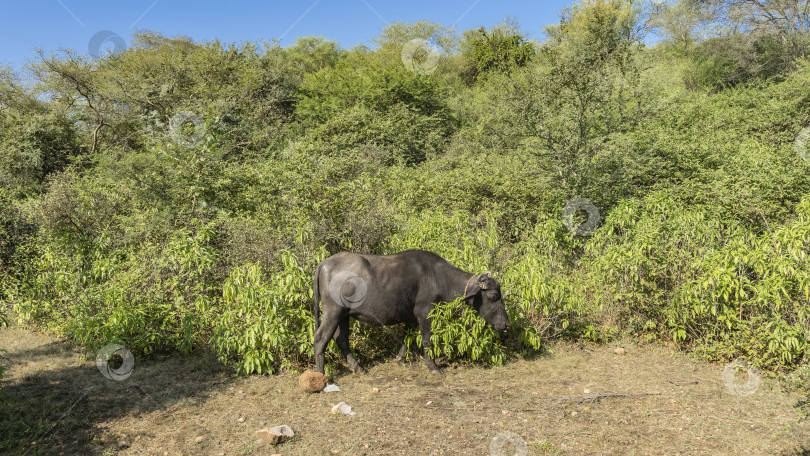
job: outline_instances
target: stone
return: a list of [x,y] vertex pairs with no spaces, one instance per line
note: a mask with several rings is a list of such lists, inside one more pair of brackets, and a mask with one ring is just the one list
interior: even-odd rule
[[614,348],[614,353],[618,355],[624,355],[625,353],[625,349],[621,348],[616,348],[615,350]]
[[315,393],[324,389],[328,381],[328,377],[322,374],[312,371],[305,371],[298,379],[299,388],[303,391],[311,393]]
[[292,429],[287,424],[270,428],[267,428],[256,431],[256,434],[260,437],[263,442],[273,445],[276,445],[285,441],[291,438],[295,435]]

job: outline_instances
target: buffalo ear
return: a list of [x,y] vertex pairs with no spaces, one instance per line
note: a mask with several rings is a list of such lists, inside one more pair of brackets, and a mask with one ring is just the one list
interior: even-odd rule
[[482,289],[479,283],[479,280],[474,280],[476,281],[471,281],[467,290],[466,291],[466,296],[462,299],[467,300],[473,297],[481,291]]
[[480,274],[477,278],[476,283],[477,281],[478,287],[482,290],[487,290],[488,288],[487,281],[486,279],[491,277],[490,272],[485,272],[487,273]]

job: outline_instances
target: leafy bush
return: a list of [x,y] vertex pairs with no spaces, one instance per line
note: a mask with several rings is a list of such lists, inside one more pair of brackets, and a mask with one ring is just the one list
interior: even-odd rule
[[666,316],[662,312],[682,284],[697,275],[696,261],[722,243],[722,232],[734,228],[695,209],[689,210],[681,206],[666,192],[658,192],[641,199],[624,201],[611,211],[602,228],[596,231],[586,247],[583,260],[590,280],[601,285],[593,289],[593,298],[619,329],[635,333],[664,333]]
[[580,289],[579,277],[571,277],[569,266],[572,259],[564,254],[569,240],[564,238],[561,219],[548,218],[537,223],[523,240],[518,244],[515,259],[505,270],[502,286],[507,291],[504,295],[504,300],[509,304],[508,309],[521,333],[520,337],[524,345],[539,349],[541,339],[555,339],[561,336],[576,337],[583,335],[596,339],[591,316],[593,312]]
[[692,88],[700,87],[718,91],[741,84],[782,77],[793,67],[793,60],[790,56],[789,46],[781,37],[769,35],[756,36],[737,34],[710,38],[700,43],[692,58],[696,67],[694,72],[686,75],[685,83]]
[[108,255],[99,247],[77,250],[40,238],[35,248],[41,255],[28,265],[11,298],[21,321],[37,322],[56,334],[67,336],[81,344],[96,348],[113,341],[123,342],[134,352],[147,354],[159,351],[174,351],[187,352],[204,345],[209,329],[205,314],[212,301],[213,284],[211,267],[216,257],[209,244],[215,233],[215,226],[202,226],[195,234],[179,229],[166,244],[144,243],[133,249]]
[[[349,148],[369,144],[387,152],[389,162],[412,164],[424,161],[428,154],[437,153],[455,128],[445,97],[448,87],[438,78],[427,77],[408,71],[402,64],[399,54],[385,54],[355,53],[340,61],[333,67],[327,67],[305,79],[301,87],[296,110],[297,117],[313,139],[325,143],[323,153],[337,153]],[[361,73],[356,71],[358,65],[368,70]]]
[[71,159],[80,154],[81,149],[77,143],[76,134],[69,119],[59,113],[47,111],[45,107],[40,107],[34,112],[19,112],[9,111],[0,115],[0,186],[23,192],[40,192],[48,176],[66,168]]
[[[445,303],[438,303],[430,313],[432,330],[430,355],[435,358],[444,356],[451,360],[461,360],[498,365],[502,364],[505,359],[507,350],[500,342],[497,332],[489,325],[472,309],[461,298]],[[421,336],[416,338],[418,347],[422,345]]]
[[311,308],[312,294],[310,273],[298,264],[298,259],[286,252],[279,257],[283,268],[263,280],[261,268],[257,265],[248,265],[234,269],[224,283],[222,305],[215,313],[211,343],[222,361],[234,364],[237,372],[245,375],[253,373],[265,374],[298,365],[308,360],[312,351],[312,342],[314,335],[314,320]]
[[[674,339],[700,341],[710,353],[717,353],[716,345],[759,359],[763,365],[770,367],[788,367],[806,359],[808,355],[810,312],[810,272],[806,266],[810,252],[810,201],[805,199],[796,209],[795,220],[760,235],[738,232],[720,248],[698,259],[699,273],[679,290],[668,316]],[[719,357],[726,357],[720,349]]]
[[517,67],[526,65],[536,53],[536,49],[532,43],[526,41],[520,33],[516,24],[505,23],[492,28],[488,31],[482,27],[478,29],[465,32],[465,39],[461,44],[463,52],[474,64],[477,74],[484,74],[491,71],[507,72]]
[[[24,259],[21,252],[23,244],[32,236],[34,227],[24,219],[14,199],[6,189],[0,187],[0,303],[3,302],[5,286],[10,284],[10,280],[18,274],[19,262]],[[4,314],[0,309],[0,315]]]

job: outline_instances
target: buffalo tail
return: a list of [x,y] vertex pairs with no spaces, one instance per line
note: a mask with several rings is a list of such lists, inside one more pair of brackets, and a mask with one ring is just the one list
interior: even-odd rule
[[320,323],[320,301],[319,280],[321,265],[319,264],[314,274],[313,285],[313,296],[314,306],[313,310],[315,323],[315,328],[316,332]]

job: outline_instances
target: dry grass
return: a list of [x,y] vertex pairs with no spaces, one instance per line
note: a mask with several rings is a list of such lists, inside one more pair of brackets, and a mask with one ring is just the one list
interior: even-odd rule
[[[401,366],[391,362],[369,367],[369,375],[342,374],[335,379],[343,391],[310,395],[298,391],[296,374],[232,378],[212,359],[201,355],[137,363],[132,377],[119,383],[102,377],[92,360],[85,362],[70,344],[16,328],[0,329],[0,347],[7,350],[0,437],[4,452],[38,454],[202,454],[301,455],[334,454],[409,454],[486,455],[499,432],[515,433],[526,442],[529,454],[681,454],[685,455],[754,454],[801,455],[810,452],[810,425],[794,406],[801,399],[781,391],[778,382],[766,378],[753,396],[735,396],[722,384],[722,367],[695,361],[664,347],[628,345],[625,356],[614,355],[611,346],[582,349],[568,345],[555,345],[549,355],[533,360],[517,360],[499,368],[447,368],[443,376],[431,376],[420,362]],[[257,442],[256,429],[283,424],[291,425],[297,436],[275,448]],[[344,400],[357,412],[356,416],[332,415],[329,408]],[[514,446],[509,442],[500,454],[514,455]],[[128,448],[118,448],[118,441],[127,441]]]

